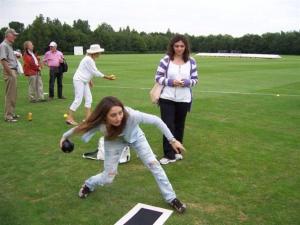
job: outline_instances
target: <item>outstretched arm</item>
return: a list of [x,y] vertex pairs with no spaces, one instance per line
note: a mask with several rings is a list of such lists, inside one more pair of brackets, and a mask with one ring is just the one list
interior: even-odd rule
[[93,74],[97,77],[104,77],[104,74],[97,69],[95,62],[91,59],[85,62],[89,65],[87,67],[91,74]]
[[[99,128],[97,127],[95,128],[94,128],[90,130],[83,134],[81,138],[83,142],[87,143],[94,135],[95,133]],[[60,141],[60,147],[62,147],[63,140],[64,142],[65,140],[70,138],[74,133],[76,128],[77,128],[77,126],[72,128],[71,129],[64,133]]]
[[176,153],[180,153],[185,150],[184,146],[178,141],[176,140],[171,132],[165,123],[158,117],[157,116],[133,110],[133,112],[134,116],[137,121],[137,123],[151,124],[156,126],[167,139],[170,143],[172,147]]
[[67,139],[71,137],[73,135],[76,128],[77,127],[74,127],[72,128],[63,134],[60,140],[59,147],[60,145],[60,149],[62,147],[62,143]]

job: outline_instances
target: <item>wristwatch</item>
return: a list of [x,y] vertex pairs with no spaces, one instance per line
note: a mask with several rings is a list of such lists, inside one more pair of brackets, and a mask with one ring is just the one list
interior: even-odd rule
[[173,137],[170,141],[169,139],[169,143],[171,144],[174,144],[177,140]]

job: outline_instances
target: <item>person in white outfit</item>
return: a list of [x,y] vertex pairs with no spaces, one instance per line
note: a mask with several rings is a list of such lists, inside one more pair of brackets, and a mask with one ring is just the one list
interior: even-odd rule
[[86,119],[88,118],[91,112],[92,98],[91,90],[90,89],[93,85],[92,78],[95,76],[104,78],[110,80],[114,80],[116,77],[113,75],[105,75],[98,70],[96,66],[95,59],[99,57],[101,52],[105,52],[103,48],[101,48],[99,44],[93,44],[89,48],[85,57],[81,61],[74,75],[73,80],[75,98],[69,109],[69,112],[66,120],[66,124],[75,125],[79,124],[74,120],[74,113],[78,108],[81,104],[83,97],[85,98],[85,103]]

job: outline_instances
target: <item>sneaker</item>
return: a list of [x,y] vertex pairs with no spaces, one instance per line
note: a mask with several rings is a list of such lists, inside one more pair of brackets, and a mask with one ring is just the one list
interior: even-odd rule
[[12,118],[14,117],[10,118],[6,118],[5,121],[11,123],[17,122],[19,120]]
[[163,157],[163,158],[159,160],[160,164],[165,165],[169,163],[177,162],[176,161],[176,159],[170,159]]
[[20,115],[16,114],[15,113],[12,117],[14,118],[12,119],[19,119],[20,117]]
[[97,148],[96,150],[92,152],[88,152],[83,154],[82,157],[87,159],[98,160],[97,158],[98,150]]
[[183,155],[181,154],[175,154],[175,158],[177,162],[177,160],[182,160],[183,159]]
[[91,191],[88,187],[84,184],[81,188],[78,194],[80,198],[86,198]]
[[60,96],[62,97],[58,97],[58,99],[68,99],[64,96]]
[[172,200],[169,204],[179,213],[183,213],[186,209],[186,205],[182,203],[181,203],[179,199],[176,198]]

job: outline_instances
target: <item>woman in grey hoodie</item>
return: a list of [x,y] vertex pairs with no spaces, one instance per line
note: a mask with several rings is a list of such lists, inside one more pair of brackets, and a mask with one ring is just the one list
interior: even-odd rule
[[63,143],[66,139],[70,138],[72,134],[80,133],[84,133],[82,137],[83,141],[88,142],[97,130],[98,131],[102,132],[105,138],[104,145],[105,152],[104,171],[87,179],[83,185],[79,192],[79,197],[84,198],[98,186],[102,186],[111,183],[115,177],[117,173],[118,162],[124,147],[128,145],[134,149],[146,167],[150,170],[154,177],[166,202],[168,202],[177,212],[182,213],[186,210],[186,205],[181,203],[176,197],[176,195],[163,169],[157,160],[143,132],[139,126],[140,123],[155,125],[165,136],[169,141],[175,152],[178,152],[184,150],[183,145],[175,139],[173,135],[163,121],[159,117],[137,111],[123,105],[121,101],[114,97],[110,96],[102,99],[95,109],[86,121],[64,133],[60,141],[60,147],[62,147]]

